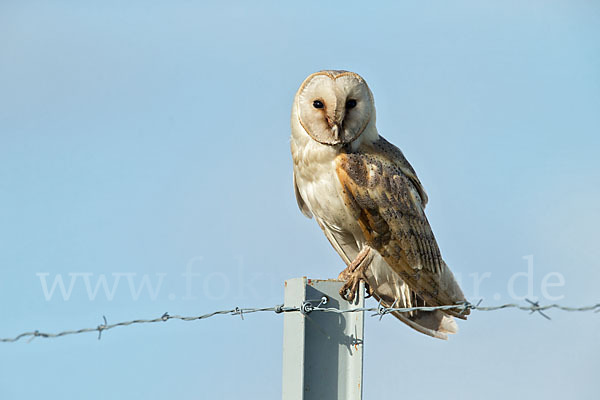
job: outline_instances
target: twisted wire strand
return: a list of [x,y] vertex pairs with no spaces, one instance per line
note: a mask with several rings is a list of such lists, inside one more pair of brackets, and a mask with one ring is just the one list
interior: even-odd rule
[[312,312],[344,313],[363,312],[376,312],[371,316],[380,316],[380,318],[389,313],[395,312],[406,313],[416,311],[453,310],[464,311],[468,310],[487,311],[495,311],[503,309],[515,309],[523,311],[529,311],[531,315],[536,312],[548,319],[551,318],[542,312],[553,309],[569,312],[586,312],[591,311],[600,312],[600,303],[592,305],[579,307],[570,307],[557,304],[541,305],[537,302],[526,299],[530,305],[511,303],[494,306],[480,306],[481,301],[477,304],[466,302],[461,304],[437,306],[425,306],[404,308],[384,307],[381,304],[377,307],[360,307],[344,310],[321,306],[327,303],[322,300],[315,307],[309,300],[298,307],[287,307],[282,305],[260,308],[242,308],[238,307],[231,309],[215,311],[197,316],[189,316],[171,315],[166,312],[159,317],[148,319],[137,319],[109,324],[103,315],[103,323],[95,327],[84,328],[75,330],[67,330],[56,333],[41,332],[37,330],[28,332],[24,332],[14,337],[0,338],[0,342],[13,343],[28,337],[30,341],[37,337],[46,338],[56,338],[64,336],[94,332],[98,332],[98,339],[101,339],[102,332],[118,327],[165,322],[171,320],[194,321],[207,319],[219,315],[239,316],[244,320],[244,314],[248,314],[260,312],[273,312],[278,314],[289,312],[298,312],[305,314]]

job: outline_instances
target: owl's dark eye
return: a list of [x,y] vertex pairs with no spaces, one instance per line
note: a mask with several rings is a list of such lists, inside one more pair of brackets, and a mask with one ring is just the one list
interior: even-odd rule
[[346,107],[347,109],[351,109],[355,107],[357,105],[357,101],[354,99],[349,99],[346,103]]
[[315,100],[313,103],[313,107],[319,109],[320,109],[324,108],[324,104],[319,100]]

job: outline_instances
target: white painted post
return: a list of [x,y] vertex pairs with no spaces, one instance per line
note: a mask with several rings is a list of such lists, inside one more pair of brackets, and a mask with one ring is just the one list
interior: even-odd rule
[[[362,370],[363,366],[364,312],[339,313],[314,311],[306,314],[298,312],[289,312],[284,314],[283,365],[283,400],[320,400],[327,399],[362,400]],[[338,294],[344,282],[333,280],[315,280],[304,277],[287,280],[285,284],[284,307],[302,307],[303,302],[309,302],[315,307],[319,304],[323,296],[327,296],[327,302],[322,307],[344,310],[364,307],[364,288],[362,284],[359,297],[351,304]]]

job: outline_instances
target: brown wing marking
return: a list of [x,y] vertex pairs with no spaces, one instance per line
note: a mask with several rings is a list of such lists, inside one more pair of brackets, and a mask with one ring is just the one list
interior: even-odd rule
[[410,180],[419,194],[424,209],[428,201],[428,197],[423,186],[417,176],[416,173],[400,149],[389,142],[381,136],[376,141],[371,144],[375,152],[379,153],[399,168]]
[[[423,210],[421,193],[415,186],[412,179],[402,172],[402,168],[382,154],[375,151],[356,153],[342,153],[337,158],[337,173],[343,188],[346,205],[352,209],[357,218],[368,244],[377,250],[391,267],[427,305],[445,305],[454,304],[464,301],[464,296],[442,258],[434,236]],[[464,318],[459,312],[448,311],[452,315]]]

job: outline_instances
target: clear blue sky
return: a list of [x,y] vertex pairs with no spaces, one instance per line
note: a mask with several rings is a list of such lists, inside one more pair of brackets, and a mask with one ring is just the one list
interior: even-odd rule
[[[416,169],[429,194],[428,215],[447,263],[460,275],[467,295],[488,305],[514,301],[513,297],[530,295],[548,303],[579,305],[599,303],[600,150],[600,4],[593,1],[446,1],[367,4],[363,2],[242,3],[175,1],[3,1],[0,11],[0,338],[35,329],[50,331],[99,325],[104,314],[109,322],[159,316],[164,312],[192,315],[237,306],[270,306],[282,302],[284,279],[301,276],[334,278],[344,266],[315,224],[300,214],[292,191],[289,145],[289,113],[293,94],[306,75],[324,68],[348,69],[362,74],[374,92],[380,133],[401,148]],[[100,342],[94,334],[0,345],[0,395],[1,399],[280,398],[282,316],[257,313],[245,318],[219,317],[205,321],[122,328],[106,332]],[[449,399],[565,398],[592,399],[597,397],[600,315],[551,312],[552,320],[513,311],[474,314],[447,343],[416,334],[392,318],[366,320],[364,398]],[[44,293],[61,276],[67,291],[73,277],[72,293]],[[88,292],[103,276],[114,293],[100,287],[94,298]],[[144,287],[136,293],[145,276],[157,291],[155,297]],[[182,275],[188,267],[196,275],[188,288]],[[533,260],[530,294],[527,276],[528,260]],[[477,288],[472,277],[484,279]]]

